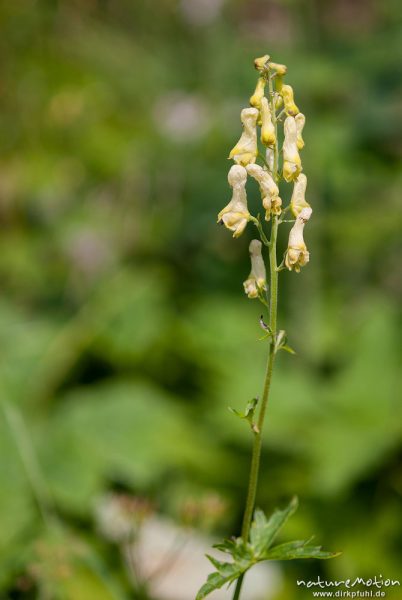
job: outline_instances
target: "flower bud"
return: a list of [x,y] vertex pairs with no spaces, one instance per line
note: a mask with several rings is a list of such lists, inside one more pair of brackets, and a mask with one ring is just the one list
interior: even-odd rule
[[233,165],[229,171],[228,176],[228,181],[233,190],[231,199],[228,205],[219,212],[218,217],[218,223],[223,223],[229,230],[233,231],[233,237],[237,238],[242,234],[250,218],[250,214],[248,210],[246,190],[247,172],[245,168],[239,165]]
[[266,55],[263,56],[255,59],[254,61],[254,65],[256,69],[260,71],[265,70],[268,65],[268,61],[269,63],[270,56],[266,54]]
[[271,213],[280,215],[282,202],[279,196],[279,189],[272,177],[269,173],[257,164],[247,165],[247,171],[259,184],[263,206],[266,211],[265,220],[269,222]]
[[297,178],[301,170],[301,162],[297,146],[297,130],[295,118],[290,116],[286,118],[284,125],[284,132],[283,155],[284,162],[283,163],[283,176],[286,182],[294,180]]
[[305,115],[301,113],[298,113],[295,117],[296,126],[297,132],[297,147],[300,151],[304,146],[305,144],[302,137],[302,133],[305,123],[305,119],[306,121]]
[[298,273],[301,267],[305,266],[309,261],[309,254],[303,238],[303,231],[305,223],[308,221],[312,213],[311,207],[304,207],[297,217],[296,221],[289,234],[288,247],[285,254],[285,265],[290,270],[294,270]]
[[279,110],[282,107],[283,103],[283,99],[279,91],[278,90],[275,94],[274,98],[275,106],[275,110]]
[[293,88],[289,85],[282,85],[281,92],[283,99],[286,113],[291,116],[294,116],[300,112],[294,101],[294,95]]
[[247,280],[245,280],[243,284],[245,292],[249,298],[257,298],[260,292],[267,290],[266,275],[266,271],[264,262],[261,251],[262,249],[262,243],[258,240],[255,239],[250,242],[249,248],[251,263],[251,270]]
[[290,205],[292,213],[296,217],[300,214],[303,208],[311,208],[307,201],[305,199],[305,193],[307,185],[307,179],[306,174],[300,173],[298,177],[295,181],[292,195]]
[[260,105],[261,119],[261,141],[264,145],[269,146],[273,146],[276,141],[275,129],[274,125],[272,121],[270,108],[268,100],[266,97],[262,97]]
[[257,83],[254,94],[251,96],[249,101],[251,106],[252,106],[259,109],[261,104],[261,100],[263,99],[265,90],[266,81],[264,77],[260,77],[257,82]]
[[243,132],[238,142],[230,153],[229,158],[234,160],[235,162],[244,166],[250,163],[254,163],[258,154],[256,125],[259,114],[259,111],[255,108],[246,108],[241,111],[241,121],[243,125]]

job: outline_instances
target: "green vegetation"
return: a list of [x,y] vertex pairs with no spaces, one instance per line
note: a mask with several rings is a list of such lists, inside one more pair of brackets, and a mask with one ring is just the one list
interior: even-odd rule
[[[282,355],[275,374],[269,411],[258,504],[267,515],[297,492],[302,506],[287,524],[279,544],[317,534],[317,542],[343,553],[335,561],[283,562],[284,586],[275,600],[311,599],[311,591],[296,588],[296,577],[397,577],[400,564],[401,442],[402,438],[400,305],[401,301],[400,121],[398,100],[401,86],[399,2],[393,1],[365,3],[283,1],[274,3],[228,1],[207,23],[173,0],[153,4],[146,1],[4,2],[0,8],[3,58],[0,103],[0,349],[0,390],[3,409],[0,414],[0,597],[65,599],[144,598],[142,589],[133,590],[116,546],[97,533],[93,505],[107,490],[120,490],[149,500],[157,512],[180,522],[182,502],[213,490],[223,496],[230,508],[209,530],[215,540],[240,529],[249,461],[249,431],[243,422],[227,413],[228,404],[239,411],[258,393],[267,347],[258,341],[260,308],[242,296],[241,284],[249,270],[247,252],[251,231],[235,241],[215,224],[216,214],[228,200],[226,157],[239,133],[238,114],[254,84],[252,59],[268,49],[286,63],[307,120],[304,160],[314,217],[306,236],[312,259],[302,277],[283,272],[282,316],[297,356]],[[32,486],[32,464],[27,469],[6,413],[10,405],[22,418],[23,440],[35,448],[42,502],[51,524],[45,527]],[[260,201],[257,187],[249,203],[255,209]],[[63,577],[65,562],[75,577]],[[398,598],[397,589],[387,591],[387,598]]]

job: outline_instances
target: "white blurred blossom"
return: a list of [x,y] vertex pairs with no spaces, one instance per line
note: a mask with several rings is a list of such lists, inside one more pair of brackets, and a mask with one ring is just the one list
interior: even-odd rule
[[[205,556],[205,552],[219,559],[225,558],[222,554],[215,550],[210,550],[211,540],[199,534],[195,530],[178,527],[172,522],[164,518],[154,516],[146,521],[141,529],[135,551],[137,559],[136,568],[142,577],[149,578],[150,590],[151,594],[161,600],[189,600],[195,597],[197,592],[213,568]],[[281,574],[277,565],[264,563],[257,565],[247,574],[242,590],[242,600],[270,600],[278,593],[278,589],[281,585]],[[212,600],[223,600],[228,598],[228,591],[224,588],[215,591],[208,597]]]
[[211,117],[206,103],[200,95],[187,93],[179,91],[173,91],[159,97],[154,107],[153,114],[154,120],[158,131],[170,139],[176,142],[182,143],[201,138],[208,130],[211,124]]

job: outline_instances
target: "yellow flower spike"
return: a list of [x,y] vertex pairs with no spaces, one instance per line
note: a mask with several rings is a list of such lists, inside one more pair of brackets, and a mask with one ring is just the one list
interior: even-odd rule
[[310,219],[312,212],[311,207],[304,207],[296,219],[296,221],[289,234],[288,247],[285,253],[285,257],[284,259],[285,265],[289,270],[293,270],[298,273],[301,267],[305,266],[309,261],[309,254],[303,236],[304,224]]
[[262,243],[258,240],[255,239],[250,242],[249,248],[251,263],[251,270],[249,275],[243,284],[245,292],[249,298],[253,299],[258,297],[260,292],[267,290],[266,275],[266,270],[261,251],[262,249]]
[[242,166],[238,165],[233,165],[230,169],[228,175],[228,182],[233,190],[231,199],[227,206],[221,210],[218,216],[218,223],[223,223],[229,230],[233,231],[233,237],[236,238],[242,234],[250,218],[250,214],[248,210],[246,189],[247,173],[246,169]]
[[295,181],[292,195],[290,205],[292,213],[296,217],[301,213],[302,209],[307,208],[311,208],[309,204],[305,199],[305,195],[307,184],[307,179],[306,174],[300,173],[298,177]]
[[301,161],[297,146],[297,131],[296,122],[294,117],[289,116],[285,119],[284,126],[283,158],[283,176],[286,182],[293,181],[296,179],[301,171]]
[[262,97],[260,105],[261,123],[261,141],[264,145],[269,146],[273,146],[276,141],[275,129],[274,125],[272,121],[270,108],[268,100],[266,97]]
[[238,142],[230,152],[229,158],[234,160],[235,162],[244,166],[250,163],[254,163],[258,154],[257,143],[257,136],[256,125],[259,114],[259,111],[255,108],[246,108],[241,111],[241,121],[243,125],[243,132]]
[[261,101],[264,96],[265,91],[266,81],[264,77],[259,77],[255,90],[254,94],[251,96],[249,101],[250,105],[254,107],[259,109],[261,105]]
[[258,182],[262,199],[263,206],[266,212],[264,220],[269,221],[271,213],[280,215],[282,202],[279,196],[279,189],[277,185],[270,174],[259,165],[255,164],[247,165],[247,173]]
[[261,71],[266,69],[267,68],[270,57],[270,56],[266,54],[265,56],[259,57],[254,60],[254,65],[257,70]]
[[302,134],[306,119],[304,114],[300,113],[298,113],[295,117],[296,126],[297,132],[297,146],[300,151],[303,148],[305,144],[303,139]]
[[281,93],[284,103],[286,113],[291,116],[295,116],[300,112],[294,101],[294,95],[293,88],[289,85],[284,84],[281,89]]

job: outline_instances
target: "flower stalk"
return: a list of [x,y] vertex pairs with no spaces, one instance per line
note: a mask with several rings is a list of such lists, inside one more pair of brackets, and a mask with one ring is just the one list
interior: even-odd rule
[[[294,92],[291,86],[282,82],[288,70],[285,65],[271,62],[267,54],[253,61],[258,73],[257,87],[250,99],[251,108],[245,108],[240,112],[243,131],[238,142],[231,151],[229,156],[236,164],[229,170],[229,183],[233,190],[231,202],[218,214],[218,220],[233,232],[233,237],[237,238],[245,232],[249,221],[255,225],[261,241],[254,239],[250,244],[251,271],[244,283],[244,290],[249,299],[258,299],[269,312],[268,324],[261,315],[259,323],[264,330],[263,340],[268,341],[268,353],[261,401],[257,408],[257,401],[248,404],[244,414],[232,409],[234,413],[249,422],[253,436],[252,452],[247,493],[241,531],[241,537],[215,546],[232,556],[232,562],[221,563],[212,557],[208,557],[216,569],[198,593],[196,600],[202,600],[212,591],[227,583],[236,583],[233,600],[239,600],[245,574],[257,561],[269,559],[268,549],[278,528],[296,508],[298,501],[292,501],[287,510],[276,512],[270,521],[255,507],[260,467],[264,425],[270,394],[274,365],[279,350],[295,353],[288,344],[286,332],[278,327],[278,276],[280,271],[287,269],[298,273],[309,261],[309,254],[303,236],[304,227],[311,217],[312,209],[305,197],[307,179],[304,173],[299,152],[305,146],[302,134],[306,119],[294,101]],[[266,234],[260,215],[252,216],[247,203],[246,187],[249,177],[258,182],[262,205],[265,210],[265,221],[270,223],[270,234]],[[289,222],[293,224],[289,233],[288,245],[280,266],[277,260],[278,227]],[[298,555],[305,558],[331,558],[334,554],[323,552],[318,548],[309,548]],[[289,203],[283,207],[279,186],[283,183],[292,183],[293,189]],[[265,527],[267,538],[266,546],[255,546],[256,530],[259,526]],[[269,277],[267,279],[263,253],[268,248]],[[289,211],[296,219],[283,219]],[[286,115],[281,132],[278,126]],[[258,148],[258,139],[263,145],[265,149]],[[262,166],[257,163],[258,157],[262,159]],[[304,546],[307,542],[293,542]],[[256,134],[260,125],[261,135]]]
[[[277,324],[278,282],[277,255],[278,215],[273,215],[271,226],[271,234],[269,244],[270,281],[269,286],[269,325],[271,336],[259,415],[254,437],[246,504],[243,519],[241,536],[243,540],[248,540],[254,510],[257,491],[261,456],[263,429],[268,401],[270,392],[275,358],[275,344]],[[278,181],[278,160],[279,152],[278,148],[277,125],[275,110],[275,103],[272,80],[269,76],[269,101],[275,133],[273,176],[274,181]],[[244,575],[237,580],[233,600],[238,600],[240,596]]]

